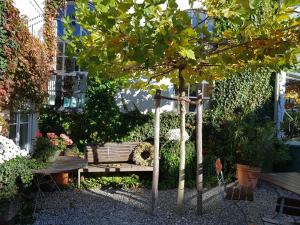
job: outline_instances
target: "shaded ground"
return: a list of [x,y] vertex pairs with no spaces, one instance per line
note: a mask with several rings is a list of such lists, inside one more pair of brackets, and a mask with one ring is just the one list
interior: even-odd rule
[[151,190],[147,189],[129,190],[130,191],[109,189],[105,190],[82,190],[47,193],[39,203],[38,208],[40,208],[36,215],[36,220],[34,224],[39,225],[45,224],[46,225],[87,225],[91,224],[116,225],[121,224],[140,225],[145,224],[149,225],[166,224],[178,224],[183,225],[187,224],[224,225],[240,225],[249,223],[253,223],[257,225],[262,224],[261,217],[271,217],[275,215],[274,209],[276,200],[279,195],[298,197],[288,192],[273,186],[263,183],[255,190],[253,202],[240,202],[236,204],[229,201],[223,201],[217,188],[211,189],[204,194],[204,214],[202,217],[195,214],[196,206],[196,191],[190,189],[186,191],[185,198],[185,214],[180,216],[175,213],[176,205],[176,190],[159,191],[159,204],[155,216],[150,215],[148,211],[151,201]]

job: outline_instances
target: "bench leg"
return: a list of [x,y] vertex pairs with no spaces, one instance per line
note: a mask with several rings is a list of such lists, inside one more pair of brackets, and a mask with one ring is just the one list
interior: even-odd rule
[[80,179],[81,177],[80,176],[81,172],[79,168],[78,170],[78,174],[77,185],[79,190],[80,188]]

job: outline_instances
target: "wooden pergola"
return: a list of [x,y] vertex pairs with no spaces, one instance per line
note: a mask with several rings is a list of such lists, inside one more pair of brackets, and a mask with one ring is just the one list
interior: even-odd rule
[[[202,216],[202,206],[203,184],[203,166],[202,143],[202,136],[203,114],[203,100],[208,100],[208,97],[203,96],[204,90],[204,83],[202,83],[202,92],[198,92],[198,96],[195,100],[191,100],[185,97],[184,95],[179,97],[171,97],[163,96],[160,90],[157,90],[154,97],[155,101],[155,110],[154,133],[154,164],[152,182],[152,198],[151,213],[154,213],[157,205],[158,197],[159,166],[160,126],[160,105],[161,99],[181,102],[181,106],[186,103],[196,105],[196,131],[197,167],[196,176],[197,198],[197,214]],[[179,181],[177,203],[177,208],[179,205],[179,210],[180,212],[183,206],[184,192],[185,170],[185,150],[184,152],[180,152],[180,156],[184,158],[180,160],[179,171]],[[185,126],[181,126],[180,129],[181,137],[185,132]],[[182,106],[184,115],[185,117],[185,107]],[[185,140],[181,140],[181,144],[185,144]]]

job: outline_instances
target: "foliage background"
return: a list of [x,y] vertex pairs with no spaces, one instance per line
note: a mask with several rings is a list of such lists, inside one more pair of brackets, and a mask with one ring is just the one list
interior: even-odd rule
[[[220,157],[223,163],[225,172],[227,177],[232,177],[234,173],[234,166],[236,162],[236,151],[233,141],[233,136],[236,132],[238,128],[235,123],[235,119],[244,120],[255,115],[261,123],[266,117],[271,118],[273,114],[273,100],[272,96],[274,80],[271,71],[265,68],[260,68],[254,72],[249,69],[227,80],[216,82],[210,105],[211,109],[206,111],[204,118],[204,148],[205,158],[204,160],[205,182],[215,182],[214,176],[214,163],[216,158]],[[137,110],[131,112],[125,113],[120,112],[114,98],[117,91],[123,86],[121,81],[100,80],[94,77],[89,77],[88,83],[87,102],[84,112],[81,114],[69,112],[57,112],[48,108],[41,113],[40,120],[40,128],[42,132],[68,133],[82,151],[83,146],[88,143],[93,143],[127,141],[153,141],[153,129],[154,117],[152,113],[142,114]],[[167,142],[164,137],[166,133],[171,129],[178,128],[180,123],[178,113],[174,112],[165,112],[161,114],[161,164],[163,168],[161,176],[162,185],[165,187],[175,187],[177,176],[176,171],[178,171],[178,144]],[[191,139],[187,144],[187,165],[192,165],[187,167],[187,183],[193,184],[194,180],[194,172],[193,165],[196,165],[194,154],[195,150],[193,143],[195,138],[195,113],[188,113],[186,116],[186,127]]]

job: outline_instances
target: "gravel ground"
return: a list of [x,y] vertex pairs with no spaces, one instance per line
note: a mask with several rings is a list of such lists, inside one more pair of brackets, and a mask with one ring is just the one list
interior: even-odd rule
[[[204,193],[204,216],[196,216],[195,212],[196,208],[196,191],[188,188],[185,193],[185,212],[181,217],[175,213],[176,205],[176,190],[159,191],[159,204],[154,216],[150,215],[148,211],[151,201],[151,190],[147,189],[129,190],[130,191],[112,189],[102,190],[79,190],[47,193],[40,202],[38,206],[39,210],[37,211],[35,225],[88,225],[92,224],[111,225],[127,224],[134,225],[140,225],[144,224],[151,225],[157,225],[161,224],[172,225],[200,224],[207,225],[232,225],[253,224],[257,225],[262,224],[261,217],[271,217],[275,215],[274,209],[276,200],[279,195],[299,197],[274,186],[262,183],[255,190],[253,202],[239,202],[235,204],[230,201],[223,201],[219,193],[219,188],[214,188]],[[288,218],[285,218],[287,224]]]

